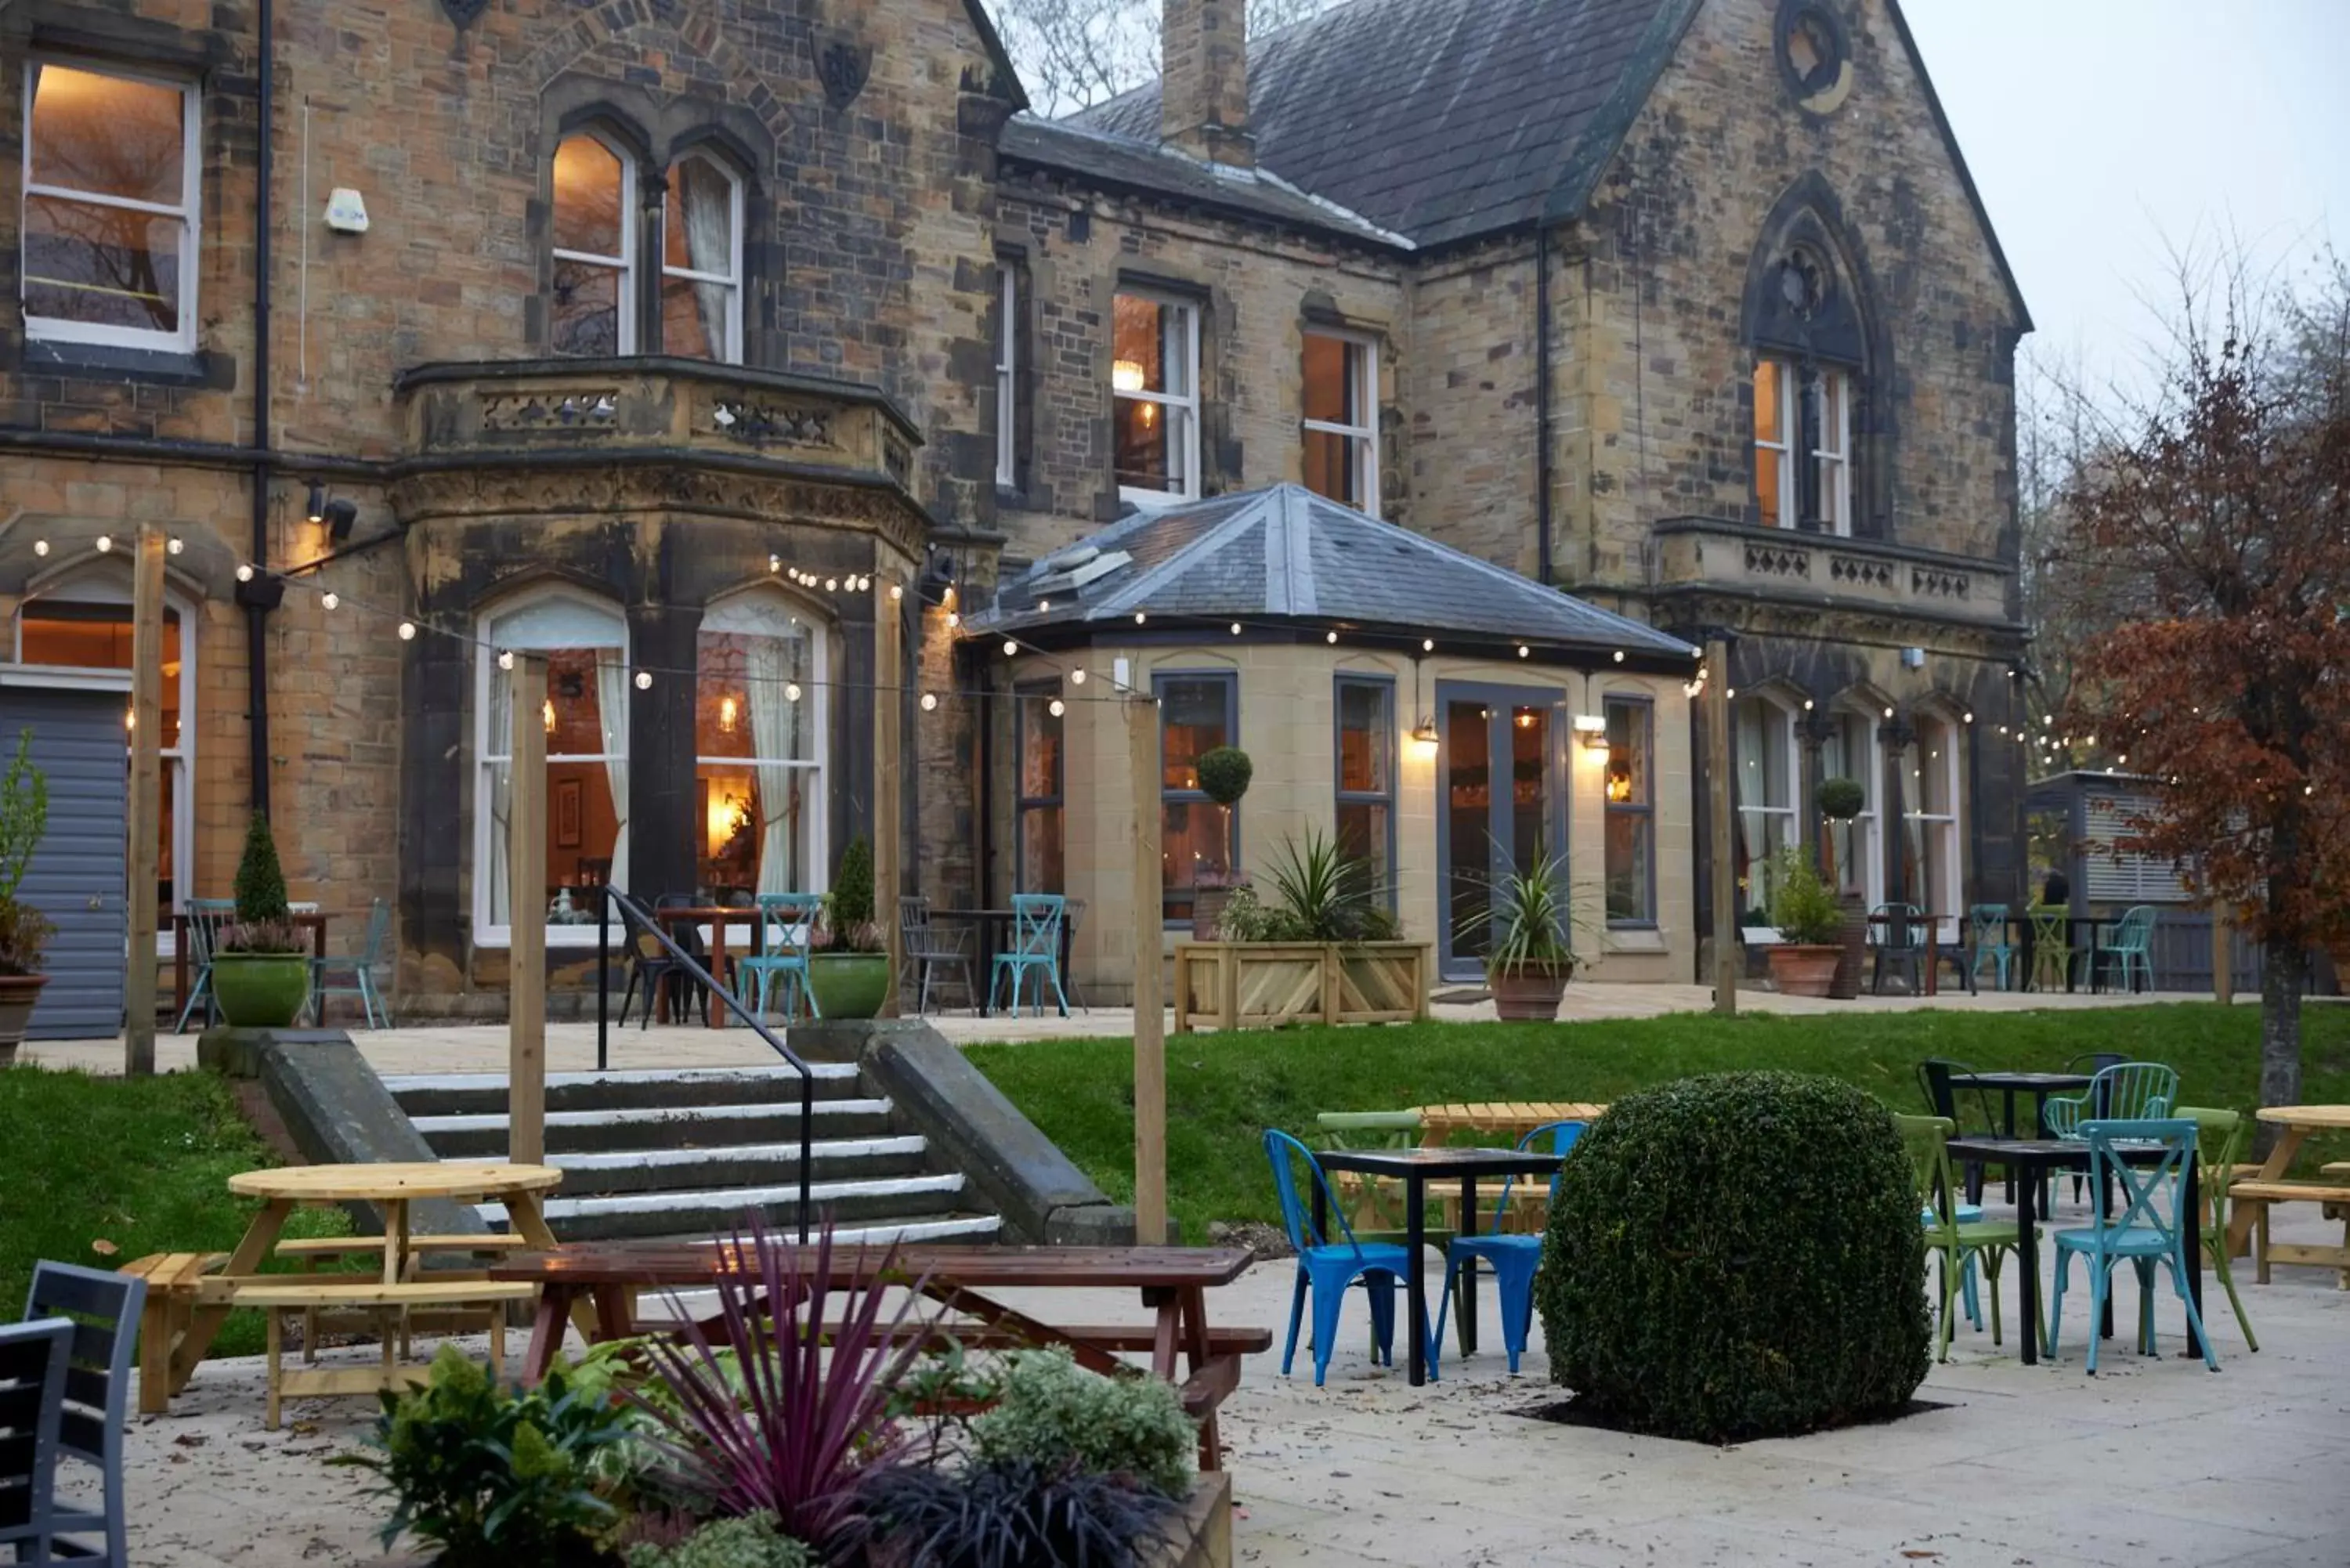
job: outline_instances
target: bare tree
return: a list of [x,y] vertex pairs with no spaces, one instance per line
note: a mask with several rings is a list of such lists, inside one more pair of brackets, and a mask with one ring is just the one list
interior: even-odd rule
[[[990,9],[1038,112],[1055,117],[1099,103],[1156,77],[1159,72],[1162,0],[988,0]],[[1334,0],[1248,0],[1248,36],[1256,38],[1320,13]]]

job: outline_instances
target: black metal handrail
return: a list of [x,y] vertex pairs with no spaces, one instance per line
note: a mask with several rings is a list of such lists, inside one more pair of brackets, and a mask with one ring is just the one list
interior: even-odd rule
[[[688,977],[704,986],[706,993],[716,997],[799,1075],[801,1091],[797,1219],[799,1241],[807,1242],[811,1220],[810,1179],[815,1077],[811,1067],[721,983],[709,969],[676,942],[650,911],[619,889],[607,886],[598,888],[598,1072],[609,1071],[608,1051],[611,910],[619,909],[625,932],[631,925],[650,935]],[[764,919],[764,912],[748,909],[743,912],[756,920]],[[655,1003],[649,986],[647,1002],[649,1013]]]

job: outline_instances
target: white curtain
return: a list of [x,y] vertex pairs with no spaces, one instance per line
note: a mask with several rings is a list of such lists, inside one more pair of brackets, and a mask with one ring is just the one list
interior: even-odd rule
[[796,756],[795,724],[797,706],[785,701],[785,686],[790,673],[790,645],[776,637],[755,636],[743,639],[754,750],[761,761],[754,769],[761,836],[757,892],[764,894],[795,891],[791,848],[795,813],[793,799],[793,769],[774,760]]
[[[706,160],[695,159],[687,161],[681,171],[681,210],[689,265],[694,271],[733,277],[734,269],[733,190],[732,182]],[[711,358],[723,360],[732,358],[730,325],[731,286],[698,281],[693,286]]]
[[629,813],[628,752],[628,672],[624,653],[619,649],[599,649],[597,652],[598,699],[608,786],[617,826],[611,851],[612,861],[609,886],[625,891],[628,884]]

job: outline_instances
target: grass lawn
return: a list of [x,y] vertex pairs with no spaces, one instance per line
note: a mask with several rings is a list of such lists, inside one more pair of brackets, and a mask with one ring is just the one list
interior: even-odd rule
[[[1430,1103],[1500,1100],[1610,1100],[1632,1089],[1700,1073],[1764,1066],[1825,1074],[1858,1085],[1900,1110],[1920,1109],[1915,1065],[1928,1056],[1948,1056],[1988,1068],[2054,1070],[2085,1052],[2113,1051],[2168,1064],[2179,1072],[2184,1103],[2249,1110],[2257,1101],[2259,1010],[2188,1003],[2027,1013],[1941,1011],[1800,1017],[1752,1013],[1724,1021],[1705,1013],[1566,1024],[1431,1023],[1172,1036],[1168,1040],[1170,1202],[1188,1241],[1202,1241],[1209,1220],[1279,1220],[1259,1139],[1267,1126],[1308,1135],[1318,1111],[1393,1109]],[[1132,1067],[1130,1041],[1103,1039],[970,1045],[966,1055],[1102,1187],[1123,1202],[1132,1192]],[[2350,1103],[2350,1007],[2318,1004],[2304,1009],[2304,1100]],[[2306,1162],[2350,1158],[2350,1135],[2305,1145]]]
[[[109,1269],[154,1251],[232,1251],[259,1204],[230,1196],[225,1181],[236,1173],[278,1163],[241,1116],[226,1083],[208,1073],[180,1073],[134,1080],[18,1066],[0,1074],[0,1322],[16,1320],[37,1259]],[[213,1349],[214,1355],[256,1355],[263,1349],[263,1324],[258,1313],[233,1313]],[[316,1236],[348,1233],[349,1222],[340,1210],[296,1210],[287,1233]]]

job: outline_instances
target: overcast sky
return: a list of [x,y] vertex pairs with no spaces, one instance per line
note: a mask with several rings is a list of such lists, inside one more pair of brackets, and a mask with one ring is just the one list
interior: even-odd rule
[[2168,289],[2170,247],[2212,249],[2231,231],[2262,261],[2306,270],[2328,243],[2350,254],[2350,0],[1902,0],[1915,36],[2036,324],[2027,350],[2046,361],[2079,358],[2092,379],[2136,379],[2160,322],[2144,301]]

